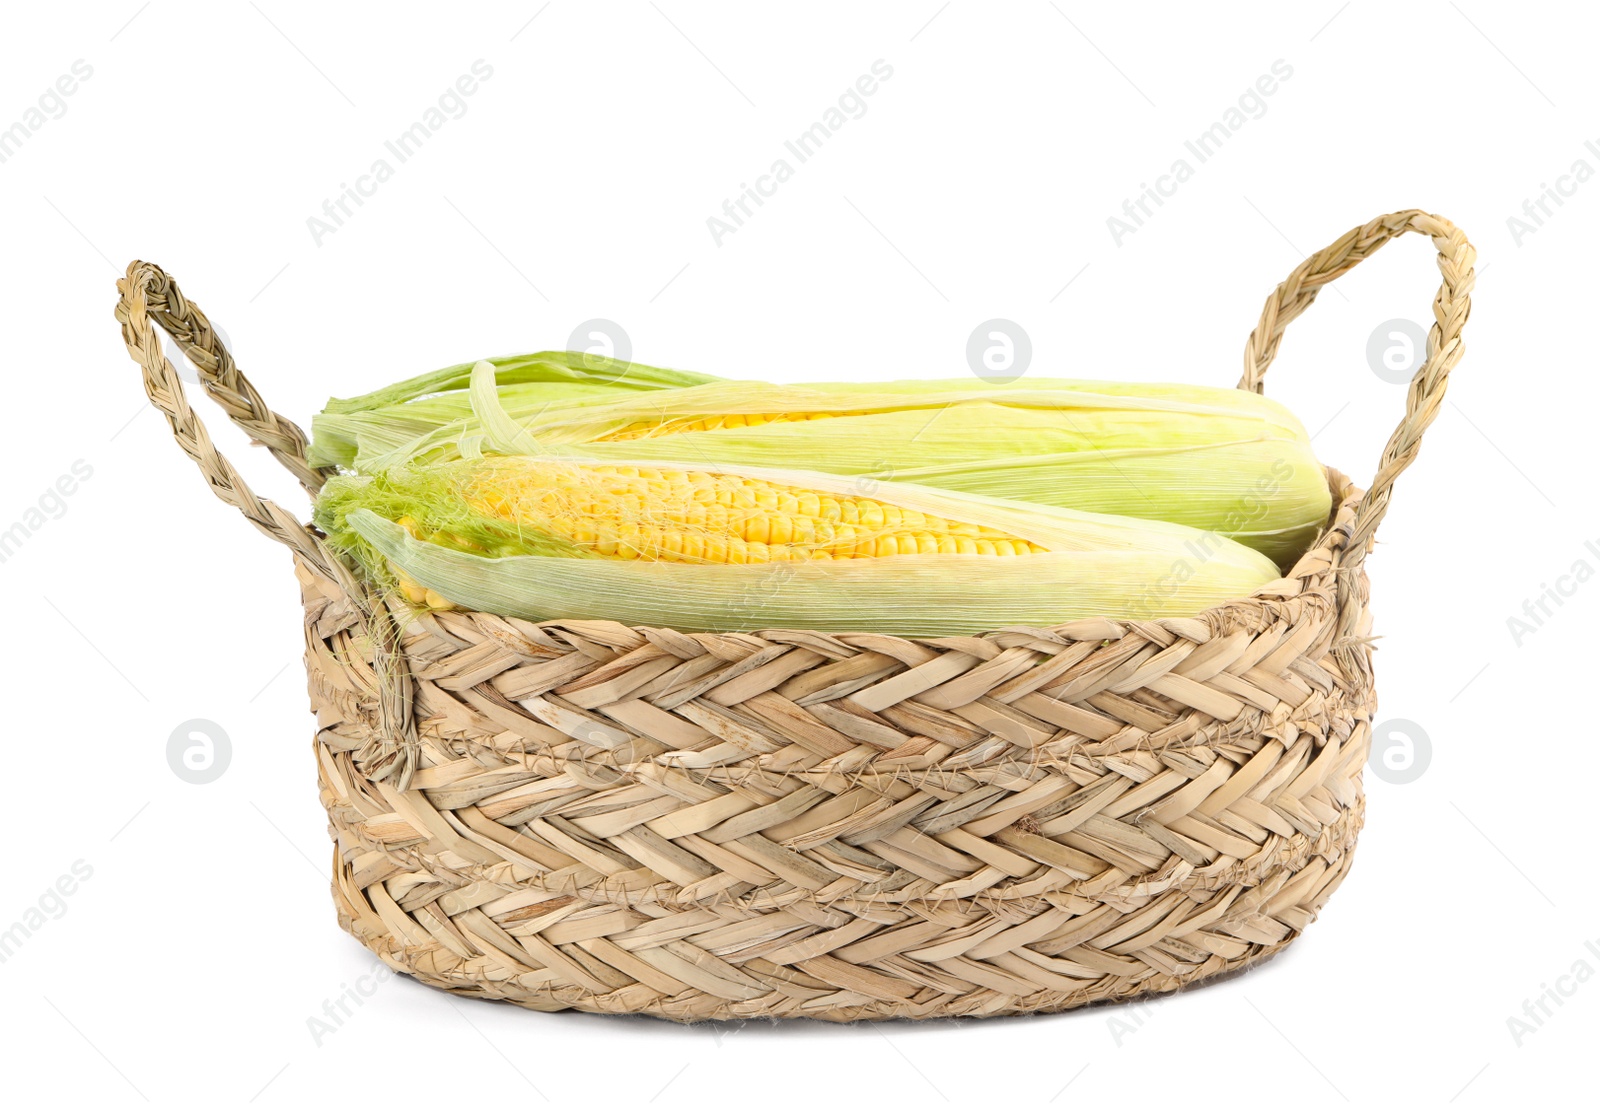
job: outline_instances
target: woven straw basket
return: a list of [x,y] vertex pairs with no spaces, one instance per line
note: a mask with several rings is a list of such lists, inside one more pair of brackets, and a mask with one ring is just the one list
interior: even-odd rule
[[1362,782],[1374,707],[1365,558],[1392,491],[1440,407],[1469,309],[1475,251],[1448,220],[1412,209],[1373,219],[1307,259],[1270,296],[1245,351],[1242,387],[1259,391],[1284,329],[1332,281],[1394,237],[1412,231],[1432,237],[1443,277],[1423,363],[1369,493],[1329,468],[1334,508],[1323,535],[1281,582],[1193,617],[1137,622],[1098,620],[936,639],[806,631],[693,634],[600,621],[533,623],[468,611],[420,613],[376,595],[326,549],[320,533],[253,492],[214,447],[158,342],[154,324],[173,336],[225,413],[315,492],[331,472],[308,466],[301,429],[268,409],[199,310],[157,266],[131,264],[116,313],[149,395],[217,495],[293,552],[301,588],[320,792],[335,844],[333,892],[341,925],[396,970],[457,993],[548,1010],[568,1008],[689,1020],[787,1016],[834,1020],[984,1016],[1057,1009],[1176,988],[1250,965],[1285,948],[1310,922],[1347,873],[1364,809]]

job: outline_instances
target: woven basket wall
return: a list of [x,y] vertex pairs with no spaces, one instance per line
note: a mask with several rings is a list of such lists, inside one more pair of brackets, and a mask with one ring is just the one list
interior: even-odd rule
[[1189,617],[1143,622],[1090,621],[937,640],[805,631],[693,634],[606,622],[531,623],[473,612],[423,613],[369,592],[294,515],[251,493],[196,419],[150,323],[172,334],[229,415],[315,492],[329,473],[306,465],[302,432],[266,408],[197,309],[155,265],[130,265],[117,314],[149,393],[216,493],[293,551],[305,607],[306,659],[321,793],[335,845],[333,892],[341,924],[395,969],[457,993],[549,1010],[567,1008],[679,1018],[807,1017],[832,1020],[982,1016],[1056,1009],[1183,986],[1272,956],[1300,935],[1347,873],[1364,811],[1362,780],[1374,707],[1365,557],[1393,486],[1437,411],[1468,312],[1474,251],[1457,229],[1439,217],[1405,210],[1357,228],[1306,261],[1273,293],[1246,348],[1244,386],[1258,390],[1284,329],[1326,284],[1399,233],[1431,236],[1444,278],[1426,356],[1368,495],[1329,469],[1335,509],[1321,538],[1284,579],[1246,598]]

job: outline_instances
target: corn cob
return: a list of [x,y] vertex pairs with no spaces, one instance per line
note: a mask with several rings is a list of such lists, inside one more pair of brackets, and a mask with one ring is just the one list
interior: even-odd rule
[[1277,577],[1270,561],[1234,542],[1179,526],[1020,504],[904,484],[883,484],[867,496],[848,479],[814,472],[700,468],[670,464],[641,468],[580,459],[497,456],[331,480],[319,498],[317,518],[335,546],[358,556],[378,578],[391,578],[412,603],[441,609],[455,603],[481,611],[541,620],[563,617],[604,618],[684,629],[726,631],[756,626],[913,633],[968,632],[1014,624],[1049,625],[1091,616],[1142,618],[1187,614],[1255,589]]
[[973,381],[983,391],[932,384],[903,392],[809,388],[751,388],[716,384],[538,414],[526,424],[540,440],[600,458],[642,465],[666,461],[808,467],[875,480],[895,480],[1083,510],[1176,522],[1221,533],[1263,552],[1286,568],[1317,537],[1331,506],[1324,474],[1299,423],[1281,407],[1255,394],[1223,391],[1179,397],[1165,387],[1128,388],[1120,395],[1037,385],[996,398],[993,386]]
[[[1220,533],[1264,553],[1285,568],[1293,563],[1325,525],[1331,504],[1325,478],[1302,425],[1283,407],[1254,393],[1192,386],[1031,380],[1004,389],[976,380],[783,386],[727,381],[552,402],[500,388],[473,389],[473,414],[416,434],[420,421],[371,429],[351,463],[360,471],[475,455],[492,414],[527,431],[510,451],[552,451],[645,466],[670,462],[818,470],[860,477],[868,487],[889,480],[1080,510],[1175,522]],[[378,422],[401,415],[393,410],[372,414]]]

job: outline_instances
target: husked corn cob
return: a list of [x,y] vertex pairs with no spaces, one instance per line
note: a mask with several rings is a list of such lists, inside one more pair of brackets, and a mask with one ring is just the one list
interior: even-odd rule
[[389,578],[411,604],[440,610],[453,605],[528,619],[601,618],[694,631],[762,627],[936,634],[1017,625],[1052,625],[1088,616],[1143,618],[1184,615],[1248,593],[1278,577],[1266,558],[1225,538],[1170,524],[1057,509],[899,483],[879,483],[868,496],[849,478],[814,472],[728,467],[714,471],[683,464],[633,466],[575,457],[500,455],[331,479],[319,496],[316,517],[334,547],[357,556],[377,579]]
[[893,480],[1077,509],[1177,522],[1224,533],[1289,566],[1325,525],[1331,505],[1326,480],[1302,426],[1280,407],[1257,395],[1229,391],[1197,401],[1192,389],[1141,388],[1138,394],[1111,395],[1036,386],[1002,395],[929,383],[920,391],[880,392],[714,384],[539,413],[527,422],[530,433],[552,445],[623,463],[683,462],[813,468],[877,480]]

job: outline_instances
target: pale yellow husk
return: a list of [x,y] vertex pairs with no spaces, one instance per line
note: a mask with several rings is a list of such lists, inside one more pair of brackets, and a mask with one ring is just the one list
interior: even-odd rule
[[[764,563],[682,562],[621,557],[561,532],[528,532],[526,516],[498,516],[482,502],[484,486],[506,486],[506,465],[560,469],[584,484],[603,484],[615,467],[583,458],[485,457],[377,477],[339,477],[325,490],[318,517],[337,546],[359,552],[417,592],[465,608],[535,620],[585,618],[699,631],[733,631],[755,628],[808,628],[920,635],[976,632],[1010,626],[1048,626],[1094,616],[1136,620],[1191,614],[1252,591],[1278,578],[1271,561],[1234,541],[1169,523],[1084,513],[899,483],[877,483],[866,497],[856,480],[832,474],[722,466],[718,478],[800,489],[823,498],[871,500],[925,531],[931,523],[973,527],[1028,544],[1023,554],[897,554],[867,558],[781,559]],[[623,520],[635,526],[662,520],[636,504]],[[696,471],[691,465],[662,464],[653,472]]]

